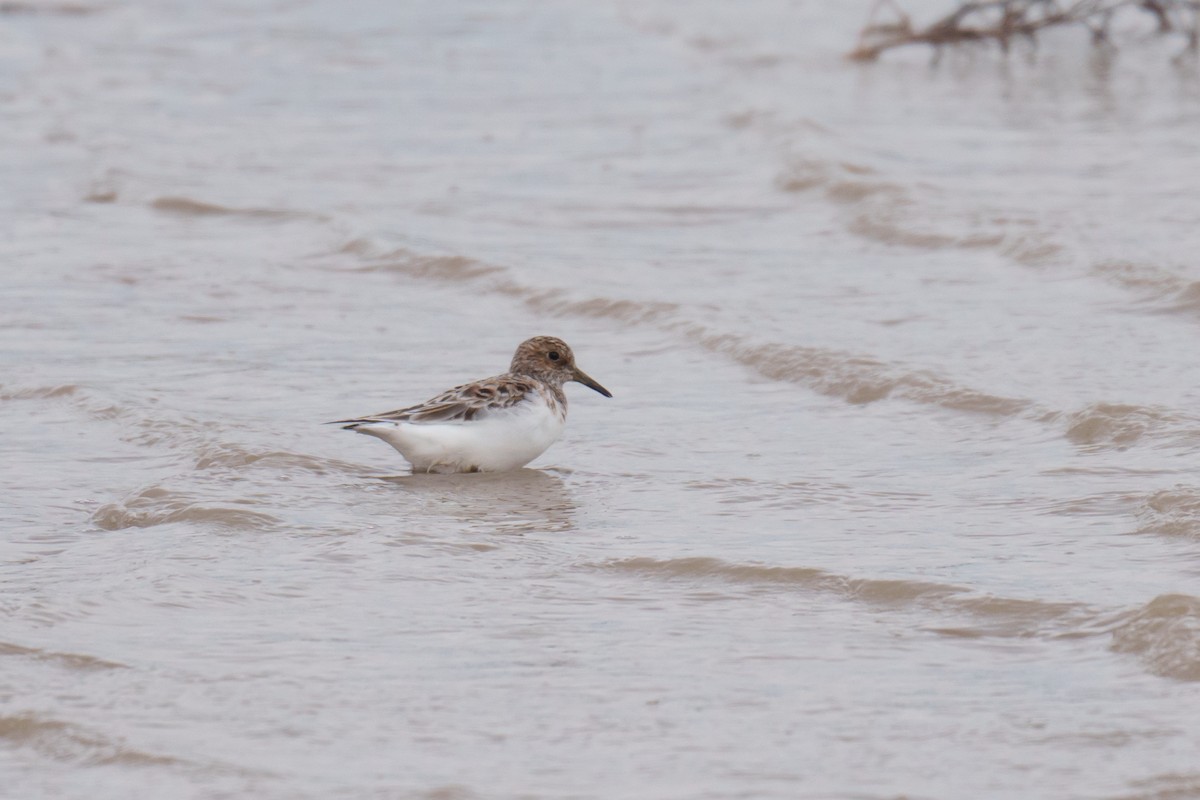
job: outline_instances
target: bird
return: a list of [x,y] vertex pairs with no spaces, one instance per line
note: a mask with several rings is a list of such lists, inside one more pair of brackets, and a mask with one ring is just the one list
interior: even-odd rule
[[568,382],[578,382],[611,399],[612,393],[577,367],[572,349],[561,339],[549,336],[534,336],[516,347],[508,372],[454,387],[421,404],[388,412],[332,422],[348,430],[376,437],[393,446],[410,464],[414,473],[499,472],[521,468],[543,453],[559,437],[566,423],[567,399],[562,387]]

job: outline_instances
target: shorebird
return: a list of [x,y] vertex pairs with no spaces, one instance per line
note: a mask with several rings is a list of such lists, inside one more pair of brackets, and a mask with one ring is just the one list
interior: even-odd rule
[[576,366],[573,352],[564,341],[550,336],[537,336],[518,345],[507,373],[457,386],[421,404],[385,413],[338,421],[346,429],[380,438],[398,450],[417,472],[493,472],[520,468],[544,452],[562,434],[567,414],[567,400],[562,387],[567,382],[578,382],[611,399],[611,393]]

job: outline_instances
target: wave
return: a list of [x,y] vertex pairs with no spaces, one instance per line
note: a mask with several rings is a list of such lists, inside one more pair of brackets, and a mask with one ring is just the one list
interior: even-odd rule
[[0,387],[0,401],[53,400],[67,403],[94,420],[118,422],[117,438],[131,444],[148,447],[169,445],[182,448],[192,446],[205,447],[204,443],[213,436],[213,422],[181,414],[165,415],[161,408],[155,407],[152,416],[150,409],[122,400],[116,400],[97,389],[77,384],[58,385],[26,387]]
[[1192,800],[1200,796],[1200,772],[1185,773],[1171,772],[1138,779],[1131,783],[1128,789],[1118,796],[1113,796],[1113,800]]
[[148,206],[157,211],[183,216],[204,217],[222,216],[275,221],[285,221],[301,219],[314,220],[326,220],[324,216],[307,212],[284,209],[254,208],[243,208],[229,207],[179,196],[164,196],[151,201]]
[[356,270],[364,272],[398,272],[420,279],[456,282],[504,272],[504,268],[490,265],[464,256],[452,255],[422,254],[405,248],[381,248],[367,238],[356,238],[347,242],[336,250],[336,254],[350,255],[369,262]]
[[752,341],[746,336],[716,331],[687,319],[679,304],[598,297],[578,298],[561,289],[533,288],[510,278],[506,269],[461,257],[419,255],[403,249],[382,250],[363,239],[355,239],[337,250],[335,254],[351,254],[371,261],[363,270],[400,272],[415,278],[456,284],[473,281],[482,291],[510,297],[540,313],[562,317],[589,317],[655,327],[682,336],[686,341],[733,360],[767,378],[803,384],[820,393],[842,398],[853,404],[867,404],[893,396],[953,409],[989,414],[1014,415],[1032,406],[1031,401],[997,396],[955,384],[933,374],[886,363],[866,355],[828,349]]
[[1074,412],[1048,412],[1045,421],[1054,421],[1064,426],[1064,437],[1084,450],[1125,450],[1137,444],[1147,443],[1167,447],[1193,448],[1200,443],[1200,418],[1174,409],[1161,406],[1111,403],[1096,403]]
[[0,741],[12,746],[32,748],[41,755],[57,761],[88,766],[111,765],[146,766],[174,766],[188,763],[172,757],[157,755],[131,748],[121,742],[78,726],[33,713],[0,716]]
[[[690,319],[680,304],[601,297],[579,298],[560,288],[535,288],[513,279],[507,269],[462,256],[421,254],[402,248],[381,248],[364,237],[350,240],[333,253],[367,262],[350,271],[397,272],[417,279],[457,285],[468,282],[484,292],[513,298],[537,313],[567,318],[587,317],[650,326],[738,364],[769,380],[799,384],[817,393],[860,406],[892,398],[962,412],[999,417],[1018,418],[1060,426],[1065,439],[1084,450],[1122,450],[1146,442],[1171,447],[1193,447],[1200,443],[1200,419],[1167,407],[1101,402],[1073,411],[1046,408],[1027,398],[1004,396],[961,385],[935,373],[849,351],[757,340],[739,333],[723,332]],[[132,417],[134,426],[121,436],[132,443],[148,446],[210,438],[209,426],[199,420],[142,417],[74,383],[36,387],[0,387],[0,401],[68,398],[95,418]],[[292,454],[295,467],[318,471],[326,467],[305,460],[309,457]],[[218,456],[209,447],[198,457],[201,464],[212,458],[249,458],[248,454]],[[278,454],[269,458],[286,461],[290,456]]]
[[663,560],[646,557],[635,557],[627,559],[612,561],[593,566],[604,571],[636,573],[672,579],[706,579],[713,578],[740,583],[788,584],[807,587],[818,586],[830,576],[820,569],[731,564],[714,558],[704,557],[694,557]]
[[1003,416],[1015,416],[1033,405],[1030,400],[1003,397],[959,386],[928,371],[913,371],[902,366],[889,364],[870,357],[842,351],[775,343],[757,343],[742,335],[713,332],[701,325],[680,324],[671,327],[684,333],[688,340],[712,352],[723,355],[767,378],[806,385],[821,394],[842,398],[852,404],[865,404],[891,397],[900,397],[912,401],[956,410]]
[[237,469],[247,467],[265,467],[281,472],[300,470],[322,475],[333,473],[357,474],[362,472],[362,466],[353,463],[299,453],[276,450],[256,451],[235,443],[219,442],[200,445],[196,458],[195,470],[222,469]]
[[83,654],[55,652],[26,647],[10,643],[0,642],[0,656],[15,656],[50,663],[70,669],[83,671],[121,669],[127,668],[127,665]]
[[1137,657],[1151,673],[1184,681],[1200,681],[1200,598],[1181,594],[1169,594],[1157,597],[1141,608],[1128,614],[1112,631],[1112,649],[1117,652],[1131,654]]
[[160,486],[152,486],[135,493],[121,502],[105,504],[92,514],[92,523],[102,530],[115,531],[133,528],[145,528],[174,523],[200,523],[238,530],[270,530],[281,524],[279,519],[267,513],[242,507],[237,501],[222,504],[200,500],[189,494],[166,489]]
[[1125,260],[1104,260],[1093,266],[1091,271],[1093,275],[1136,294],[1142,302],[1161,312],[1189,315],[1200,315],[1200,281],[1195,281],[1156,265]]
[[922,493],[870,489],[845,483],[815,480],[787,481],[776,482],[758,479],[734,477],[692,481],[684,484],[686,489],[701,491],[715,499],[717,504],[738,507],[725,513],[736,516],[746,513],[746,506],[758,506],[765,509],[796,508],[836,505],[852,499],[857,513],[871,513],[875,510],[893,516],[898,508],[925,508],[932,500],[929,495]]
[[714,583],[731,585],[756,594],[791,590],[823,592],[876,606],[921,607],[943,614],[965,616],[970,624],[926,627],[931,632],[954,638],[979,638],[988,637],[1062,639],[1110,637],[1110,650],[1137,657],[1151,674],[1186,681],[1200,681],[1200,598],[1177,594],[1158,596],[1143,607],[1114,614],[1084,604],[981,595],[963,586],[907,579],[853,578],[814,568],[732,563],[715,558],[698,556],[666,559],[635,557],[582,565],[586,569],[630,574],[660,580],[710,588]]
[[943,218],[945,214],[930,214],[905,186],[884,178],[872,167],[852,163],[805,158],[792,160],[775,179],[776,188],[787,193],[808,193],[820,191],[825,201],[848,210],[845,227],[849,233],[870,241],[924,250],[965,249],[991,249],[1023,265],[1036,266],[1062,260],[1066,248],[1030,226],[1027,221],[1000,214],[976,215],[974,219],[959,215],[951,220],[960,224],[958,232],[930,227],[929,220]]
[[1060,426],[1064,437],[1077,446],[1090,450],[1123,449],[1146,440],[1168,446],[1194,446],[1200,442],[1200,419],[1165,407],[1100,402],[1076,411],[1047,408],[1028,398],[1005,396],[958,384],[936,373],[878,359],[872,355],[841,350],[758,340],[743,334],[718,330],[689,318],[685,307],[674,303],[600,297],[580,298],[563,289],[528,286],[512,277],[508,269],[462,256],[421,254],[402,248],[384,248],[364,238],[355,238],[333,252],[334,259],[347,255],[366,262],[353,271],[392,271],[418,279],[456,285],[470,283],[477,291],[508,297],[541,314],[567,318],[587,317],[653,327],[681,338],[685,342],[728,359],[767,379],[802,385],[815,392],[858,406],[893,399],[981,415],[1018,418]]
[[50,399],[74,396],[80,392],[81,387],[74,384],[61,384],[49,386],[6,389],[0,385],[0,401],[6,401],[36,399]]
[[[1194,271],[1181,262],[1178,272],[1155,265],[1111,259],[1112,251],[1131,246],[1125,241],[1099,241],[1085,231],[1111,212],[1109,207],[1092,207],[1086,223],[1079,224],[1080,206],[1052,195],[1034,207],[1020,194],[1010,198],[989,192],[977,169],[929,170],[918,159],[931,152],[919,146],[913,158],[897,159],[891,146],[881,147],[879,137],[860,138],[841,126],[831,127],[804,116],[794,103],[794,95],[779,85],[755,94],[754,106],[729,109],[721,116],[726,127],[751,141],[747,145],[775,159],[774,188],[783,195],[805,195],[833,208],[842,230],[867,241],[922,250],[985,249],[1024,268],[1069,270],[1071,279],[1102,280],[1133,292],[1135,310],[1192,316],[1200,315],[1200,282],[1187,274]],[[726,47],[699,47],[705,58],[715,58],[730,67],[740,61],[757,62],[759,54],[732,40]],[[669,22],[641,23],[646,33],[688,43],[689,37]],[[1072,159],[1075,178],[1095,183],[1094,165]],[[995,187],[1001,190],[1006,176],[994,172]],[[1137,253],[1145,252],[1146,242],[1134,243]],[[1086,269],[1082,276],[1076,270],[1081,263]],[[958,156],[972,157],[964,149]]]
[[672,581],[698,584],[727,583],[762,593],[791,589],[832,593],[843,598],[878,605],[935,607],[946,612],[966,614],[976,622],[975,626],[933,629],[937,632],[957,636],[1028,636],[1044,631],[1047,623],[1056,623],[1055,633],[1064,633],[1060,623],[1068,619],[1081,623],[1095,615],[1088,607],[1078,604],[979,595],[965,586],[909,579],[859,578],[840,575],[815,568],[733,563],[714,558],[697,556],[667,559],[636,557],[586,565],[590,569],[642,575]]
[[62,2],[56,3],[32,2],[23,2],[19,0],[6,0],[0,4],[0,15],[36,15],[59,16],[84,16],[99,13],[107,9],[101,6],[86,5],[81,3]]
[[1200,539],[1200,490],[1191,487],[1179,486],[1174,488],[1153,493],[1141,501],[1136,513],[1140,523],[1138,533],[1151,533],[1190,539]]
[[782,587],[832,592],[848,597],[881,604],[908,603],[921,599],[942,598],[970,591],[963,587],[918,581],[883,579],[854,579],[814,568],[732,563],[709,557],[691,557],[660,560],[648,557],[635,557],[590,565],[592,569],[644,575],[677,581],[701,583],[716,581],[739,585],[746,588],[773,591]]
[[32,400],[49,400],[62,402],[74,407],[91,419],[101,421],[113,420],[128,415],[128,409],[99,392],[83,385],[67,383],[44,386],[10,387],[0,386],[0,402],[16,402]]
[[1062,415],[1066,428],[1065,437],[1077,445],[1118,449],[1125,449],[1147,436],[1176,438],[1181,439],[1180,444],[1190,444],[1200,440],[1200,420],[1163,407],[1105,403],[1096,403],[1076,412]]

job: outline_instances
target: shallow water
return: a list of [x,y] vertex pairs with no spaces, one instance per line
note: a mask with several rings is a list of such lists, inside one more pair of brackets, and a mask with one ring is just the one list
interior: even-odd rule
[[[192,4],[158,1],[133,4],[6,4],[0,16],[0,152],[3,274],[0,505],[0,767],[7,797],[329,798],[968,797],[1177,798],[1200,796],[1200,455],[1200,390],[1193,356],[1199,311],[1200,84],[1194,64],[1170,62],[1175,46],[1136,41],[1105,57],[1068,34],[1011,56],[898,52],[871,66],[844,61],[867,9],[835,3],[608,2]],[[418,402],[453,384],[502,371],[518,341],[540,332],[564,337],[612,401],[574,385],[564,438],[528,469],[503,475],[411,476],[390,447],[319,423]]]

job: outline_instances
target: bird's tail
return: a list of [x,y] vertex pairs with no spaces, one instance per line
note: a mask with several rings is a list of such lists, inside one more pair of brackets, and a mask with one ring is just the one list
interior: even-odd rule
[[380,421],[376,420],[366,419],[344,419],[346,420],[331,421],[322,424],[331,425],[340,425],[343,429],[350,430],[357,430],[361,426]]

